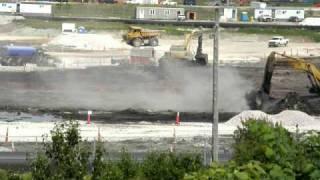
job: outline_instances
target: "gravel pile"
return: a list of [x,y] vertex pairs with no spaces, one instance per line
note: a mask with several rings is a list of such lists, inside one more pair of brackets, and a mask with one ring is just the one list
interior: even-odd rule
[[320,122],[313,117],[305,113],[300,111],[290,110],[285,110],[278,114],[272,115],[267,114],[261,111],[255,111],[244,111],[239,114],[235,116],[225,123],[225,125],[236,126],[240,126],[242,121],[245,121],[249,119],[266,120],[271,121],[269,122],[275,123],[277,122],[282,124],[284,126],[294,126],[298,125],[299,127],[316,125],[320,125]]

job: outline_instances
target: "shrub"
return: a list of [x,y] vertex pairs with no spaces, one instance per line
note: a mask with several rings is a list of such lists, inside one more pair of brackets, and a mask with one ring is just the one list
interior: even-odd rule
[[273,124],[269,122],[262,120],[250,120],[243,122],[243,127],[240,127],[235,131],[234,136],[235,143],[234,144],[234,160],[239,164],[244,164],[252,160],[258,161],[262,163],[273,163],[278,165],[284,168],[288,168],[292,169],[296,160],[295,158],[296,152],[295,143],[293,138],[291,134],[284,128],[278,124]]
[[202,166],[201,156],[198,154],[177,154],[177,155],[173,153],[161,153],[153,152],[149,154],[148,154],[146,158],[143,163],[142,168],[143,173],[146,179],[160,180],[169,179],[181,179],[183,178],[185,173],[189,171],[194,171],[199,170]]
[[89,162],[89,156],[90,154],[87,148],[81,139],[80,133],[78,128],[79,124],[74,121],[69,121],[61,124],[57,124],[51,132],[51,137],[52,143],[44,143],[44,148],[45,154],[39,154],[35,161],[32,164],[32,175],[35,180],[50,179],[83,179],[88,172]]
[[2,169],[0,169],[0,179],[3,180],[7,180],[8,179],[8,175],[7,171],[6,171]]

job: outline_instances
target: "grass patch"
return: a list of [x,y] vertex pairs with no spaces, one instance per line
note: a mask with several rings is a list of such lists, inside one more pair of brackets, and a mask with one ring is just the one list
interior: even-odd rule
[[289,29],[271,28],[241,28],[237,31],[241,33],[252,34],[259,34],[274,35],[291,36],[306,37],[316,42],[320,42],[320,32],[315,30],[294,29]]
[[[104,31],[112,31],[127,30],[128,28],[131,24],[128,24],[120,22],[107,22],[87,21],[74,21],[78,27],[79,26],[83,26],[87,29],[89,30]],[[25,26],[34,28],[39,29],[61,29],[61,24],[66,21],[55,20],[51,20],[31,19],[26,19],[24,20],[16,20],[15,23],[19,26]],[[190,32],[190,27],[182,26],[176,27],[178,26],[168,25],[138,25],[140,26],[147,29],[158,30],[160,30],[169,35],[182,35],[188,32]]]

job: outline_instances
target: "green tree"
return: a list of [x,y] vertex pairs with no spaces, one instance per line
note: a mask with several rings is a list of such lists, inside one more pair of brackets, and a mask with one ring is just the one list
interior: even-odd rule
[[44,154],[39,154],[35,161],[32,164],[32,174],[33,178],[37,180],[48,179],[57,179],[61,180],[66,179],[83,179],[88,172],[89,164],[89,159],[90,153],[86,143],[82,141],[79,130],[79,124],[75,121],[68,121],[60,124],[56,124],[54,128],[51,132],[51,142],[44,142]]

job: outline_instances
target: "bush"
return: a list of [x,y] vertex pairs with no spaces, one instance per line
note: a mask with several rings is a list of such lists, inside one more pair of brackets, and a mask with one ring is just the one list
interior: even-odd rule
[[98,144],[96,150],[96,155],[93,164],[94,171],[93,172],[92,179],[94,180],[98,180],[102,179],[107,180],[124,180],[136,178],[139,167],[139,164],[134,161],[131,157],[129,153],[124,149],[122,149],[121,157],[119,162],[116,163],[111,161],[104,161],[105,149],[103,148],[103,144],[99,143]]
[[45,154],[39,154],[35,161],[32,164],[32,175],[35,180],[50,179],[83,179],[88,172],[89,162],[89,155],[88,146],[87,148],[81,139],[80,133],[78,128],[79,124],[73,121],[70,121],[62,124],[57,124],[51,132],[51,139],[52,143],[44,143],[44,148]]
[[220,165],[214,164],[208,169],[189,174],[185,176],[185,179],[207,179],[246,180],[262,179],[263,180],[296,180],[316,180],[320,179],[320,134],[315,132],[309,132],[305,134],[292,134],[278,124],[273,124],[263,120],[252,120],[254,119],[243,122],[243,126],[238,128],[238,129],[234,134],[235,145],[234,143],[234,155],[233,160],[225,165]]
[[252,160],[258,161],[262,163],[273,163],[278,164],[282,167],[287,168],[293,168],[295,160],[295,153],[296,155],[294,140],[290,133],[284,128],[278,124],[273,124],[269,122],[262,120],[250,120],[243,122],[243,127],[242,127],[235,131],[234,136],[235,143],[234,144],[234,160],[239,164],[244,164]]
[[3,180],[7,180],[8,179],[8,175],[7,171],[6,171],[2,169],[0,169],[0,179]]
[[122,149],[121,157],[119,162],[117,164],[118,167],[122,174],[122,175],[121,179],[125,180],[130,179],[136,176],[138,171],[139,165],[139,164],[134,161],[128,152],[124,149]]
[[142,168],[143,173],[146,179],[160,180],[169,179],[181,179],[185,176],[184,175],[186,172],[199,170],[202,166],[201,156],[197,154],[179,154],[177,155],[173,153],[161,153],[153,152],[149,154],[148,154],[146,158],[143,163]]

